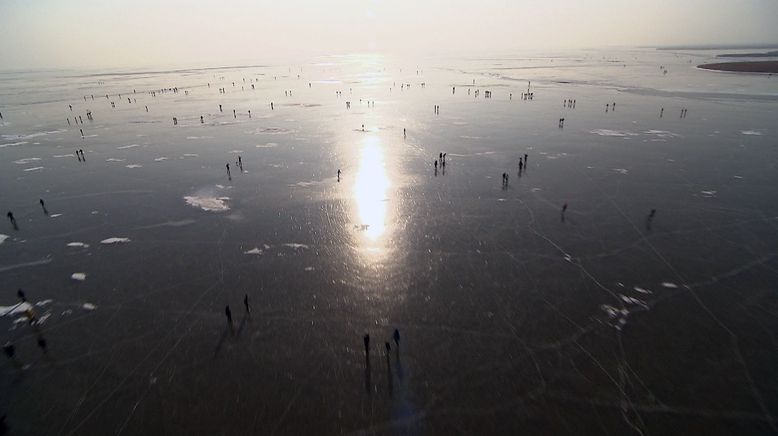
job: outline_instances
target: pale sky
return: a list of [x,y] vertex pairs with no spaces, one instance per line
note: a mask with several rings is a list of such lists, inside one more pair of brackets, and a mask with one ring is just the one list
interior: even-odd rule
[[778,0],[272,0],[0,0],[0,69],[55,67],[140,67],[153,65],[192,64],[253,60],[258,63],[280,57],[375,52],[391,54],[468,54],[528,48],[565,48],[636,45],[778,43]]

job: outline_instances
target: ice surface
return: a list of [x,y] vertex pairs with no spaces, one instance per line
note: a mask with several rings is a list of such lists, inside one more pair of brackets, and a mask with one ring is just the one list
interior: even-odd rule
[[[775,78],[705,72],[693,67],[717,53],[636,49],[564,52],[541,50],[494,56],[485,49],[476,56],[439,55],[416,59],[366,55],[324,56],[308,61],[208,68],[2,72],[0,80],[4,121],[0,128],[0,200],[16,217],[18,231],[5,217],[0,258],[3,311],[15,311],[19,287],[31,301],[36,323],[30,324],[24,311],[0,317],[2,341],[12,341],[23,375],[8,358],[0,375],[0,411],[11,434],[423,434],[775,434],[778,401],[775,384],[778,297],[778,188]],[[95,120],[67,127],[66,118],[92,110]],[[74,271],[88,272],[88,281],[70,279]],[[566,99],[577,99],[576,109],[561,107]],[[432,166],[446,152],[446,168]],[[39,349],[39,336],[48,343],[48,354]],[[363,335],[371,334],[366,360]],[[519,98],[530,86],[533,101]],[[232,329],[223,312],[230,305]],[[240,149],[243,170],[234,166]],[[519,173],[518,158],[529,157]],[[86,163],[74,157],[83,148]]]

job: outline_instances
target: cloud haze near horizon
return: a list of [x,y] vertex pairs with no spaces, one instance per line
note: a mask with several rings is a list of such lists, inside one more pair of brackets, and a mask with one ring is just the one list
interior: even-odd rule
[[720,0],[397,0],[294,0],[272,1],[227,0],[223,1],[145,0],[128,1],[92,0],[0,0],[0,69],[93,66],[141,67],[150,65],[199,64],[240,60],[266,61],[273,58],[367,52],[416,55],[450,53],[485,53],[515,49],[571,48],[609,46],[778,42],[778,0],[744,0],[736,2]]

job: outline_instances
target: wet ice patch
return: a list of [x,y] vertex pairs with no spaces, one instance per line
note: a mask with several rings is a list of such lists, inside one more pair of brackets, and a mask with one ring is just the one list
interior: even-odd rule
[[69,247],[73,247],[88,248],[89,246],[89,245],[82,242],[71,242],[66,245]]
[[71,275],[71,279],[78,281],[84,281],[86,278],[86,274],[82,272],[76,272]]
[[226,202],[231,199],[228,197],[198,196],[185,196],[184,198],[187,204],[194,207],[199,208],[205,211],[218,212],[222,212],[230,210],[230,208]]
[[101,241],[101,244],[117,244],[126,243],[132,241],[128,238],[124,237],[110,237],[112,238],[108,238]]

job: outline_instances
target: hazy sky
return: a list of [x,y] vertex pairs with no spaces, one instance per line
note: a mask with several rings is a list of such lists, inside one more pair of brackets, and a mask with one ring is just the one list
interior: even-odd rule
[[283,55],[307,55],[375,51],[390,53],[447,53],[529,48],[553,48],[701,43],[778,42],[778,0],[358,0],[132,0],[0,0],[0,69],[73,66],[141,66],[184,63],[204,63],[252,60],[258,62]]

